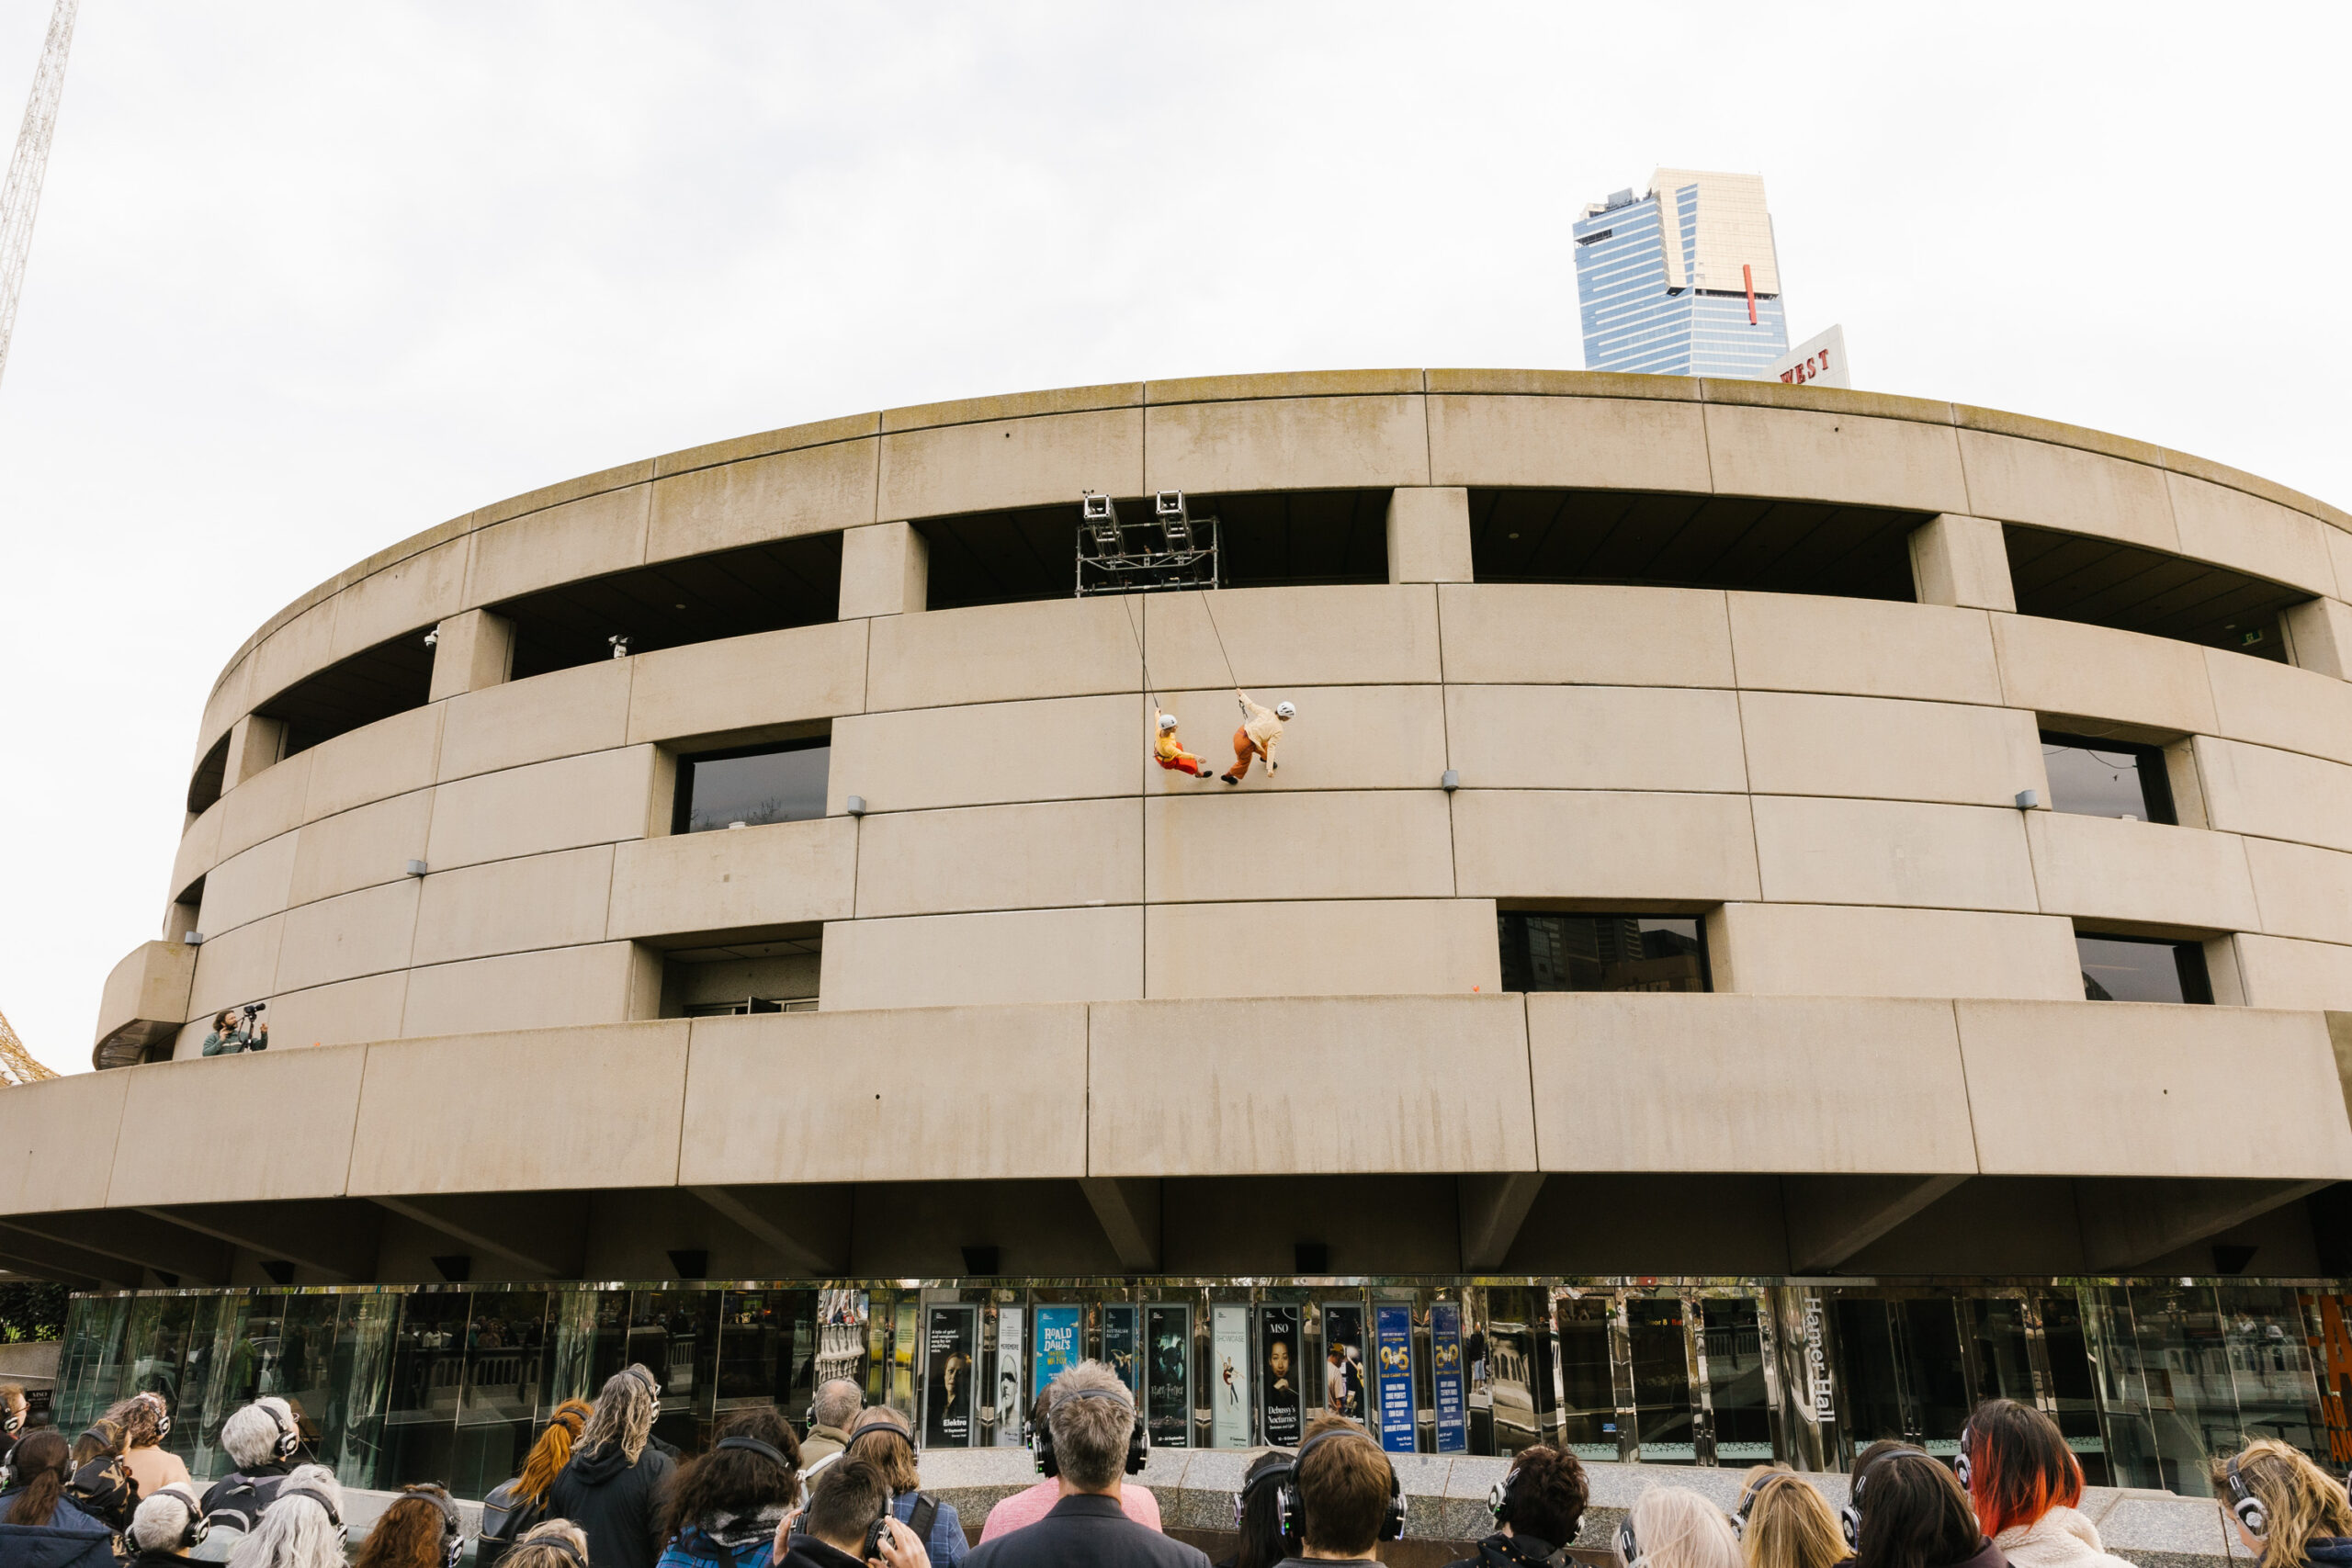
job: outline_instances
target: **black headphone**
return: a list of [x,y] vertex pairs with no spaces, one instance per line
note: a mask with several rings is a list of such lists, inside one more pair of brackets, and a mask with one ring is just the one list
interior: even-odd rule
[[[1286,1542],[1304,1542],[1304,1510],[1298,1478],[1305,1458],[1317,1446],[1332,1438],[1355,1438],[1378,1449],[1368,1433],[1351,1427],[1333,1427],[1306,1440],[1283,1473],[1279,1497],[1283,1540]],[[1376,1539],[1383,1540],[1400,1540],[1405,1535],[1406,1506],[1393,1463],[1384,1452],[1380,1453],[1390,1474],[1390,1496]]]
[[339,1539],[347,1544],[348,1530],[336,1505],[328,1495],[308,1485],[282,1487],[277,1495],[278,1499],[292,1496],[307,1497],[320,1506],[336,1530]]
[[2268,1522],[2267,1508],[2240,1474],[2238,1457],[2233,1455],[2226,1463],[2225,1481],[2231,1498],[2231,1511],[2248,1534],[2259,1542],[2267,1538]]
[[763,1440],[746,1436],[730,1436],[718,1439],[714,1446],[714,1451],[726,1450],[750,1451],[758,1454],[788,1470],[797,1469],[781,1450]]
[[1970,1452],[1973,1421],[1963,1422],[1954,1465],[1954,1474],[1963,1491],[1970,1490],[1972,1471]]
[[19,1405],[9,1410],[4,1418],[0,1418],[0,1427],[12,1437],[21,1431],[28,1416],[28,1405]]
[[425,1498],[435,1504],[442,1517],[442,1537],[445,1568],[455,1568],[463,1553],[464,1540],[460,1514],[446,1489],[435,1483],[412,1483],[402,1488],[403,1496]]
[[275,1404],[263,1400],[254,1402],[270,1418],[278,1434],[273,1448],[274,1458],[281,1460],[290,1459],[300,1448],[300,1439],[298,1424],[292,1423],[280,1416]]
[[1785,1472],[1776,1470],[1760,1476],[1744,1488],[1735,1510],[1728,1517],[1735,1539],[1742,1541],[1754,1506],[1766,1487]]
[[558,1551],[576,1568],[591,1568],[586,1559],[570,1541],[558,1535],[551,1535],[526,1544],[549,1549]]
[[1513,1490],[1521,1468],[1515,1464],[1491,1486],[1487,1501],[1491,1514],[1498,1528],[1510,1522],[1513,1510]]
[[1630,1507],[1618,1522],[1614,1538],[1617,1550],[1626,1568],[1634,1568],[1640,1560],[1638,1542],[1630,1519]]
[[[1134,1416],[1125,1463],[1125,1474],[1137,1474],[1143,1471],[1148,1461],[1149,1442],[1143,1415],[1125,1393],[1097,1388],[1085,1388],[1055,1396],[1057,1400],[1092,1398],[1112,1400],[1128,1407]],[[1049,1478],[1059,1477],[1059,1462],[1054,1452],[1048,1408],[1048,1419],[1039,1420],[1034,1416],[1025,1425],[1025,1435],[1034,1453],[1038,1472]]]
[[1242,1529],[1249,1499],[1269,1483],[1278,1483],[1290,1472],[1291,1465],[1286,1462],[1266,1467],[1254,1477],[1246,1479],[1241,1489],[1233,1495],[1235,1527],[1237,1530]]
[[158,1444],[171,1431],[173,1423],[171,1412],[168,1403],[161,1393],[147,1390],[136,1397],[141,1401],[152,1401],[156,1409],[155,1436]]
[[183,1519],[177,1537],[166,1550],[175,1552],[185,1552],[203,1541],[209,1533],[209,1522],[203,1515],[198,1502],[176,1484],[162,1487],[155,1495],[168,1496],[180,1505],[183,1511]]
[[1883,1451],[1853,1478],[1849,1502],[1839,1510],[1841,1529],[1849,1550],[1859,1551],[1861,1523],[1861,1506],[1865,1482],[1869,1474],[1881,1463],[1898,1455],[1916,1455],[1932,1460],[1923,1450],[1908,1445],[1900,1445]]
[[623,1368],[625,1373],[643,1382],[650,1393],[658,1399],[661,1390],[659,1380],[650,1370],[632,1362]]
[[[899,1438],[913,1448],[912,1436],[891,1421],[877,1420],[854,1431],[841,1451],[845,1459],[857,1442],[870,1436],[880,1435]],[[749,1441],[749,1439],[729,1439],[729,1441]]]

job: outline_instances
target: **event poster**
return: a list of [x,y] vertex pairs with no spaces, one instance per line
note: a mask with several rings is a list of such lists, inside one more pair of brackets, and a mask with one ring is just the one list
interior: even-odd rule
[[1003,1307],[998,1311],[994,1441],[997,1447],[1020,1447],[1024,1441],[1023,1427],[1022,1371],[1023,1367],[1023,1313],[1019,1307]]
[[1130,1393],[1140,1400],[1140,1365],[1136,1352],[1136,1307],[1132,1304],[1106,1304],[1102,1309],[1102,1359],[1111,1367],[1126,1385]]
[[1363,1308],[1357,1303],[1328,1303],[1323,1307],[1325,1353],[1323,1404],[1332,1413],[1368,1425],[1365,1404],[1366,1381]]
[[1411,1363],[1411,1308],[1407,1305],[1382,1304],[1375,1308],[1376,1396],[1378,1406],[1378,1427],[1383,1450],[1393,1452],[1413,1452],[1416,1447],[1416,1408]]
[[1040,1305],[1034,1308],[1035,1342],[1030,1395],[1033,1404],[1036,1395],[1058,1373],[1083,1359],[1079,1344],[1083,1308],[1076,1305]]
[[1301,1438],[1300,1364],[1300,1309],[1294,1305],[1270,1305],[1261,1308],[1261,1325],[1263,1442],[1273,1447],[1295,1447]]
[[1464,1347],[1461,1333],[1461,1307],[1455,1303],[1435,1302],[1430,1310],[1435,1449],[1440,1453],[1466,1453],[1466,1413]]
[[976,1357],[978,1307],[973,1305],[932,1305],[924,1311],[924,1447],[967,1448],[974,1444],[977,1372]]
[[1212,1446],[1222,1449],[1245,1449],[1250,1447],[1253,1404],[1251,1393],[1249,1307],[1221,1304],[1211,1307],[1212,1425]]
[[1145,1309],[1148,1434],[1152,1447],[1186,1448],[1191,1445],[1192,1404],[1190,1386],[1191,1336],[1191,1308],[1185,1304],[1151,1304]]

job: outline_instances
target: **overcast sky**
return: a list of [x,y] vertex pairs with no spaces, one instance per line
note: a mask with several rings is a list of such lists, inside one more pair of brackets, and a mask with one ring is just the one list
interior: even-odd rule
[[[1569,227],[1581,204],[1668,166],[1763,174],[1795,338],[1842,321],[1860,387],[2021,411],[2159,441],[2352,504],[2351,325],[2330,260],[2352,249],[2342,76],[2352,6],[1552,5],[830,6],[558,3],[335,6],[85,0],[0,414],[0,1010],[52,1066],[85,1070],[105,974],[160,926],[201,704],[229,654],[285,602],[398,538],[512,493],[671,449],[836,414],[974,394],[1205,373],[1380,366],[1579,367]],[[34,70],[51,0],[0,0],[0,123],[9,128]]]

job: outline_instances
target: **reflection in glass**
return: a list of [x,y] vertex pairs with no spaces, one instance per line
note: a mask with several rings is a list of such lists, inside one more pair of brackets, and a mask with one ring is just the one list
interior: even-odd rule
[[2054,1418],[2066,1443],[2083,1468],[2086,1485],[2118,1484],[2111,1477],[2080,1302],[2071,1292],[2043,1296],[2037,1303]]
[[543,1291],[485,1291],[474,1292],[472,1319],[469,1326],[465,1376],[457,1434],[457,1461],[451,1486],[460,1496],[481,1496],[518,1470],[531,1442],[553,1349],[547,1333],[547,1292]]
[[2176,820],[2163,752],[2155,748],[2045,732],[2041,737],[2044,763],[2051,788],[2051,807],[2057,812],[2170,824]]
[[464,1384],[465,1351],[470,1293],[455,1291],[421,1292],[407,1297],[394,1337],[390,1370],[379,1442],[380,1483],[391,1488],[415,1482],[446,1480],[453,1470],[457,1425]]
[[831,742],[823,739],[755,750],[713,753],[679,760],[678,792],[673,831],[684,833],[819,818],[824,817]]
[[2211,1004],[2212,997],[2200,943],[2093,934],[2077,931],[2075,939],[2086,999]]
[[1690,1370],[1683,1303],[1677,1297],[1631,1300],[1626,1307],[1639,1459],[1644,1462],[1694,1463],[1697,1458],[1691,1398]]
[[1708,987],[1702,934],[1697,918],[1508,911],[1498,914],[1503,991],[1704,991]]
[[2142,1287],[2128,1292],[2139,1348],[2148,1416],[2154,1438],[2158,1484],[2185,1495],[2211,1496],[2209,1468],[2212,1456],[2234,1451],[2241,1442],[2229,1348],[2211,1287]]
[[1566,1445],[1580,1459],[1615,1461],[1622,1457],[1610,1332],[1614,1300],[1606,1295],[1588,1295],[1560,1301],[1555,1309],[1560,1357],[1560,1378],[1566,1400],[1562,1411]]
[[1971,1406],[1955,1310],[1959,1303],[1944,1297],[1915,1297],[1894,1303],[1900,1318],[1905,1361],[1904,1371],[1913,1407],[1910,1423],[1922,1448],[1939,1458],[1957,1454],[1959,1435]]
[[1700,1310],[1715,1458],[1718,1465],[1732,1466],[1771,1461],[1773,1454],[1758,1305],[1757,1300],[1708,1298],[1695,1304]]
[[1835,1302],[1837,1337],[1841,1355],[1842,1392],[1845,1403],[1846,1438],[1855,1451],[1880,1438],[1906,1439],[1890,1313],[1892,1304],[1885,1300],[1840,1294]]

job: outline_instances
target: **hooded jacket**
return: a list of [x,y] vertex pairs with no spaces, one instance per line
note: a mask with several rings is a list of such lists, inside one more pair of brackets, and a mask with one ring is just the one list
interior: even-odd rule
[[863,1560],[842,1551],[809,1535],[796,1533],[787,1539],[787,1554],[778,1561],[777,1568],[867,1568]]
[[1479,1540],[1475,1557],[1450,1563],[1447,1568],[1539,1568],[1554,1555],[1555,1549],[1539,1538],[1526,1535],[1506,1535],[1498,1531]]
[[591,1450],[576,1450],[548,1489],[546,1517],[568,1519],[586,1533],[591,1568],[652,1568],[663,1551],[658,1493],[674,1467],[670,1458],[650,1441],[633,1465],[617,1443],[603,1443]]
[[660,1559],[661,1568],[767,1568],[773,1554],[775,1534],[787,1508],[780,1503],[749,1515],[723,1515],[685,1526],[669,1543]]
[[1994,1538],[1994,1544],[2015,1568],[2132,1568],[2129,1562],[2107,1551],[2094,1523],[2077,1509],[2063,1506],[2052,1508],[2030,1525],[2011,1526]]
[[[60,1496],[48,1526],[39,1527],[0,1523],[0,1561],[12,1568],[115,1568],[114,1534],[105,1524],[88,1516],[69,1498]],[[0,1519],[4,1519],[20,1489],[0,1493]]]
[[2305,1545],[2305,1562],[2318,1568],[2352,1568],[2352,1537],[2313,1537]]

